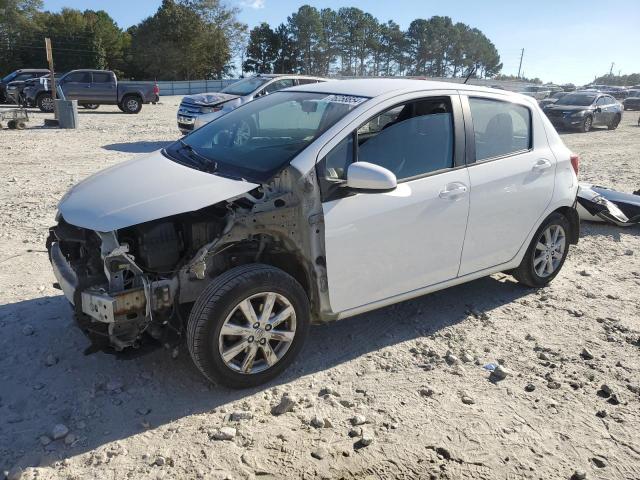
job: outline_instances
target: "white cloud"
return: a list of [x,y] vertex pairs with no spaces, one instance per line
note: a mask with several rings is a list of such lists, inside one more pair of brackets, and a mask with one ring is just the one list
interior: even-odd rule
[[265,4],[266,0],[245,0],[241,2],[243,6],[255,9],[261,9],[265,7]]

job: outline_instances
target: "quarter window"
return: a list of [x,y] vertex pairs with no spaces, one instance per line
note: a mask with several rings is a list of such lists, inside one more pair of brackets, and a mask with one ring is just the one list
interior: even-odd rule
[[480,161],[496,157],[512,154],[530,149],[532,141],[531,128],[531,114],[528,108],[520,105],[498,100],[479,98],[469,98],[469,102],[473,123],[475,139],[476,161]]

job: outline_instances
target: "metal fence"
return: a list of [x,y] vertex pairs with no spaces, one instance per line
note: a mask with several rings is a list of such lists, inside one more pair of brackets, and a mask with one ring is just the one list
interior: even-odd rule
[[[186,95],[209,92],[216,92],[237,81],[239,79],[225,79],[223,80],[203,80],[181,81],[157,81],[161,96],[178,95]],[[154,82],[135,82],[138,83],[146,83],[153,85]]]
[[[181,95],[188,95],[209,92],[217,92],[240,79],[225,79],[223,80],[202,80],[180,81],[161,81],[157,82],[160,89],[160,96]],[[468,84],[485,86],[498,85],[502,86],[505,90],[518,91],[522,90],[529,83],[514,81],[503,81],[488,79],[474,79],[469,80]],[[464,78],[436,78],[414,77],[405,77],[408,78],[418,78],[428,80],[458,83],[462,83]],[[364,78],[362,77],[332,77],[335,79]],[[139,82],[144,83],[153,84],[153,82]],[[372,78],[381,78],[379,77],[369,77]]]

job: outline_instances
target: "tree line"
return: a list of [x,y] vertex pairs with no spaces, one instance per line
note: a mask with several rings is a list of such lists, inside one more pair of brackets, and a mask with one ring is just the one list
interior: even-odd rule
[[233,73],[232,58],[243,49],[247,26],[237,20],[238,9],[227,7],[222,0],[164,0],[154,15],[125,30],[121,29],[107,12],[66,8],[57,13],[43,11],[42,0],[0,0],[0,72],[7,73],[20,68],[42,68],[47,66],[43,39],[48,36],[52,41],[56,72],[62,72],[82,68],[111,69],[124,78],[170,80],[201,79],[220,78]]
[[466,76],[473,70],[479,77],[491,77],[499,73],[502,67],[499,55],[494,45],[480,30],[461,23],[454,23],[450,17],[434,16],[428,19],[415,19],[404,32],[395,21],[381,22],[372,15],[358,8],[346,7],[335,10],[328,8],[319,9],[305,4],[273,30],[268,23],[262,23],[250,31],[243,67],[245,71],[259,73],[298,73],[324,76],[334,74],[349,76],[407,75],[440,77],[453,76]]
[[242,70],[247,72],[358,76],[368,75],[465,76],[474,71],[476,76],[493,77],[503,68],[496,48],[480,30],[442,16],[414,20],[405,31],[394,21],[381,22],[372,15],[357,8],[319,9],[305,4],[274,29],[266,23],[258,25],[247,34],[247,26],[238,20],[238,9],[230,6],[223,0],[163,0],[156,13],[124,31],[104,10],[81,10],[65,8],[56,13],[44,11],[42,0],[0,0],[0,72],[4,74],[19,68],[42,68],[47,66],[44,45],[44,37],[52,38],[56,71],[63,72],[78,68],[112,69],[121,77],[142,80],[175,80],[220,78],[240,73],[234,67],[233,58],[243,58]]

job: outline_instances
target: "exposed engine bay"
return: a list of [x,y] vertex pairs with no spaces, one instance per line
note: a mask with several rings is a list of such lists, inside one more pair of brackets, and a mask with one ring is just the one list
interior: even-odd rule
[[[99,232],[71,225],[60,217],[57,226],[51,228],[47,245],[52,264],[60,287],[73,305],[78,324],[96,345],[114,347],[117,351],[138,344],[145,333],[166,345],[181,337],[190,307],[212,278],[233,267],[254,262],[263,262],[283,269],[299,281],[306,289],[315,311],[328,310],[322,223],[314,224],[319,208],[312,200],[299,198],[317,187],[313,173],[307,178],[294,183],[286,169],[267,186],[261,186],[241,196],[192,212],[183,213],[127,227],[111,232]],[[304,251],[317,253],[311,258],[305,257]]]

